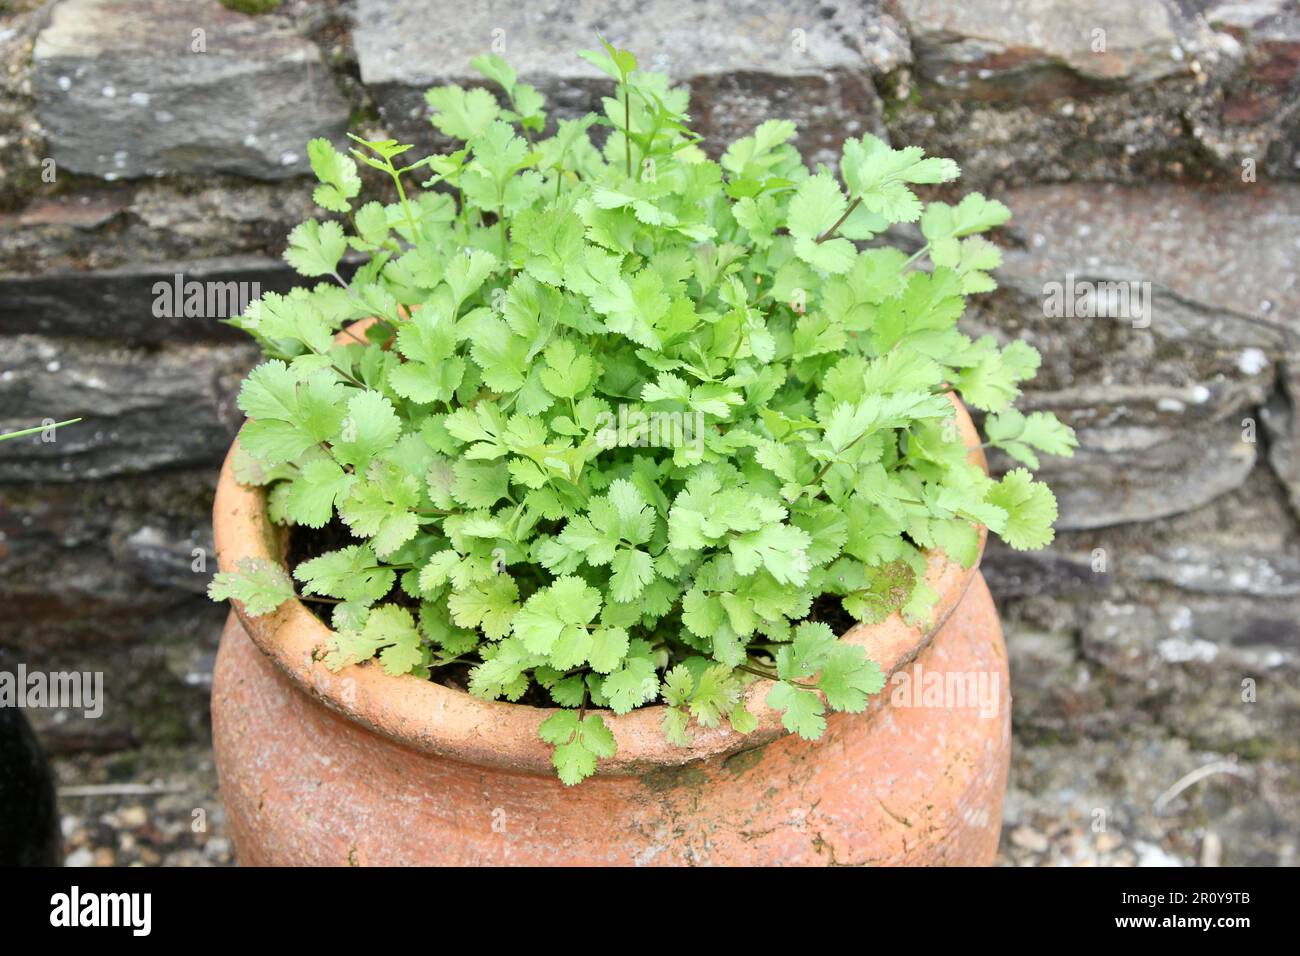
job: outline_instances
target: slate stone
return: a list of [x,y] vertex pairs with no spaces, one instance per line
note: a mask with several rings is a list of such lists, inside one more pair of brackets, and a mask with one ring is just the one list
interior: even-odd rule
[[1043,73],[1054,69],[1071,73],[1079,83],[1142,83],[1189,71],[1188,58],[1180,43],[1190,33],[1177,9],[1162,3],[1115,4],[1104,0],[1044,0],[1029,5],[1011,0],[977,0],[953,4],[943,0],[897,0],[911,37],[920,73],[938,84],[967,88],[1019,75],[1043,93]]
[[57,167],[110,180],[169,174],[233,173],[265,179],[279,179],[307,172],[306,142],[317,135],[342,140],[349,110],[316,46],[281,19],[236,14],[215,0],[66,0],[54,6],[34,46],[32,75],[37,112]]
[[1242,441],[1241,427],[1229,420],[1191,435],[1168,434],[1156,429],[1130,428],[1080,432],[1080,448],[1072,460],[1047,459],[1038,474],[1054,489],[1060,504],[1059,529],[1083,529],[1152,519],[1194,509],[1241,485],[1256,463],[1256,445]]
[[914,47],[915,67],[881,84],[890,133],[939,153],[959,155],[970,179],[982,185],[1086,178],[1146,182],[1153,178],[1209,178],[1228,185],[1250,178],[1263,182],[1300,177],[1300,115],[1290,108],[1300,87],[1300,14],[1289,0],[1255,0],[1249,3],[1194,0],[1115,4],[1099,0],[1043,0],[1029,5],[1000,0],[953,3],[942,0],[899,0],[897,7]]
[[243,419],[233,401],[242,377],[255,362],[256,348],[248,344],[169,345],[156,351],[93,341],[25,335],[0,338],[0,432],[51,420],[84,419],[51,434],[48,443],[41,434],[0,443],[0,482],[85,482],[122,474],[146,475],[157,469],[201,464],[216,469]]
[[794,119],[801,127],[800,145],[818,160],[834,160],[845,136],[883,129],[871,75],[893,69],[909,57],[896,20],[875,3],[733,0],[705,5],[662,0],[641,3],[551,0],[526,6],[498,1],[458,8],[456,17],[420,0],[360,0],[355,9],[353,35],[362,82],[372,91],[388,125],[421,142],[434,143],[423,92],[434,84],[483,82],[468,62],[479,53],[498,52],[508,59],[523,79],[538,86],[557,116],[569,117],[600,110],[600,98],[612,88],[605,76],[576,55],[576,49],[598,47],[597,33],[638,55],[642,68],[668,73],[673,82],[688,84],[693,91],[692,114],[713,155],[762,120],[777,117]]
[[[263,257],[239,256],[204,260],[136,264],[88,272],[67,271],[35,275],[0,275],[0,334],[34,334],[99,338],[134,343],[157,343],[173,341],[204,341],[247,342],[247,335],[218,321],[242,311],[233,304],[250,301],[266,291],[285,292],[304,281],[282,261]],[[202,314],[184,315],[191,282],[202,284]],[[177,307],[177,275],[182,293]]]

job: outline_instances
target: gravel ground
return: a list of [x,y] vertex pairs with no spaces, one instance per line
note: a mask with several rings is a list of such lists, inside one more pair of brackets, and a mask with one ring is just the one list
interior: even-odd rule
[[225,834],[225,815],[217,794],[216,775],[210,748],[124,751],[106,756],[80,755],[53,759],[59,793],[66,866],[228,866],[234,863],[230,843]]
[[[1161,779],[1162,767],[1171,765],[1218,766],[1212,754],[1197,759],[1181,741],[1143,742],[1128,745],[1088,744],[1016,748],[997,864],[1009,866],[1142,866],[1250,863],[1269,865],[1295,864],[1296,838],[1269,816],[1263,767],[1230,766],[1187,786],[1156,813],[1155,800],[1179,781]],[[234,864],[218,794],[211,750],[199,748],[142,750],[105,756],[80,755],[56,759],[67,865],[79,866],[151,865],[224,866]]]

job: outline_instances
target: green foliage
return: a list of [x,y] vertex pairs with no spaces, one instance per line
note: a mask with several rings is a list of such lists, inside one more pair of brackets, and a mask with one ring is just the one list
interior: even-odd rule
[[[927,551],[937,548],[969,567],[978,557],[980,523],[1021,549],[1047,545],[1057,509],[1050,491],[1020,468],[996,482],[967,460],[947,391],[989,414],[988,441],[1033,468],[1037,452],[1070,455],[1073,433],[1044,412],[1025,416],[1010,407],[1039,358],[1026,343],[972,340],[956,328],[968,295],[990,290],[1000,253],[981,233],[1006,221],[1006,207],[972,194],[955,206],[923,201],[916,189],[956,178],[956,164],[866,136],[846,142],[838,173],[803,166],[789,121],[769,120],[710,162],[686,124],[687,94],[609,45],[585,55],[618,85],[601,115],[549,125],[542,96],[495,56],[474,63],[501,92],[444,86],[428,91],[433,124],[461,148],[408,163],[405,144],[357,139],[347,155],[320,139],[309,145],[318,205],[342,218],[308,221],[292,231],[285,257],[316,286],[264,297],[233,323],[255,336],[268,357],[243,384],[240,480],[267,486],[274,520],[315,529],[337,519],[358,540],[294,568],[304,598],[333,601],[331,668],[376,659],[387,673],[425,675],[456,660],[472,662],[470,693],[517,702],[533,687],[563,709],[540,725],[562,781],[575,784],[617,750],[604,716],[661,702],[666,737],[685,746],[694,726],[754,729],[745,686],[760,676],[774,681],[764,697],[794,734],[820,736],[828,710],[860,712],[884,684],[880,668],[809,615],[829,595],[857,620],[927,620],[937,595],[923,582]],[[211,593],[264,614],[292,596],[292,582],[280,568],[251,564],[218,576]],[[915,255],[857,245],[899,223],[918,222],[928,244]],[[387,175],[394,201],[360,200],[359,162]],[[340,328],[372,315],[370,330],[333,341]],[[345,256],[363,260],[350,282],[339,274]]]

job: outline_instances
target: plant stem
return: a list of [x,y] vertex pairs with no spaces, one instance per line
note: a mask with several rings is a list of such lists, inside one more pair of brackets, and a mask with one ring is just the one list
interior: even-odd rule
[[504,266],[509,270],[508,246],[507,231],[505,217],[503,189],[498,188],[498,222],[500,229],[501,251],[501,258]]
[[43,425],[0,435],[0,440],[12,439],[22,437],[44,431],[47,428],[57,428],[74,423],[81,422],[81,418],[74,419],[52,424],[48,426]]
[[842,225],[858,206],[861,201],[861,197],[854,199],[849,205],[845,211],[834,224],[815,240],[815,244],[820,244],[833,236],[836,230]]
[[[349,299],[353,302],[364,307],[365,305],[352,291],[348,282],[335,270],[329,274],[348,295]],[[400,314],[395,319],[388,316],[378,315],[374,317],[376,321],[381,322],[390,327],[394,327],[403,320]],[[369,345],[349,330],[345,329],[343,331],[360,344]]]
[[[765,671],[749,665],[742,664],[737,666],[737,669],[756,676],[767,679],[777,681],[783,680],[773,671]],[[819,689],[818,685],[805,683],[793,680],[789,680],[785,682],[801,688],[813,690]]]
[[416,225],[409,206],[405,190],[401,182],[399,173],[392,165],[391,161],[388,162],[389,170],[395,184],[399,197],[407,222],[412,234],[412,244],[417,241],[417,232]]
[[930,244],[928,242],[907,259],[902,266],[901,269],[905,269],[908,267],[923,255],[928,252],[930,248]]
[[[825,475],[834,464],[841,463],[838,458],[834,458],[824,464],[814,479],[813,484],[819,484]],[[868,434],[868,430],[865,430],[841,450],[841,452],[847,451]]]
[[626,75],[623,79],[624,102],[625,110],[625,145],[626,173],[629,179],[632,175],[631,145],[630,122],[630,98],[627,84]]

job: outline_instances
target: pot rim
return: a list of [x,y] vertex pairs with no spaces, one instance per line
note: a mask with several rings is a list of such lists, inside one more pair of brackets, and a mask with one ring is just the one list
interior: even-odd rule
[[[236,599],[229,602],[252,641],[298,688],[347,719],[411,749],[482,766],[552,775],[551,750],[536,734],[541,722],[562,708],[480,700],[466,692],[412,675],[390,676],[373,660],[331,672],[322,661],[332,630],[295,596],[270,614],[253,618]],[[772,681],[761,677],[746,686],[743,699],[759,726],[743,736],[725,727],[707,728],[692,724],[692,745],[682,748],[667,741],[660,727],[667,707],[658,703],[621,715],[600,711],[619,745],[615,757],[599,761],[597,776],[626,776],[762,746],[786,734],[780,713],[764,703]],[[881,669],[886,681],[914,660],[959,605],[979,567],[987,532],[981,525],[977,560],[967,569],[936,549],[927,553],[926,581],[940,596],[928,625],[907,625],[896,612],[879,624],[857,624],[841,638],[863,648]],[[227,572],[245,558],[271,561],[283,567],[288,528],[273,526],[267,514],[265,488],[241,486],[234,477],[237,438],[223,463],[214,501],[213,524],[218,567]],[[977,431],[962,403],[951,394],[960,433],[973,463],[986,467]]]

